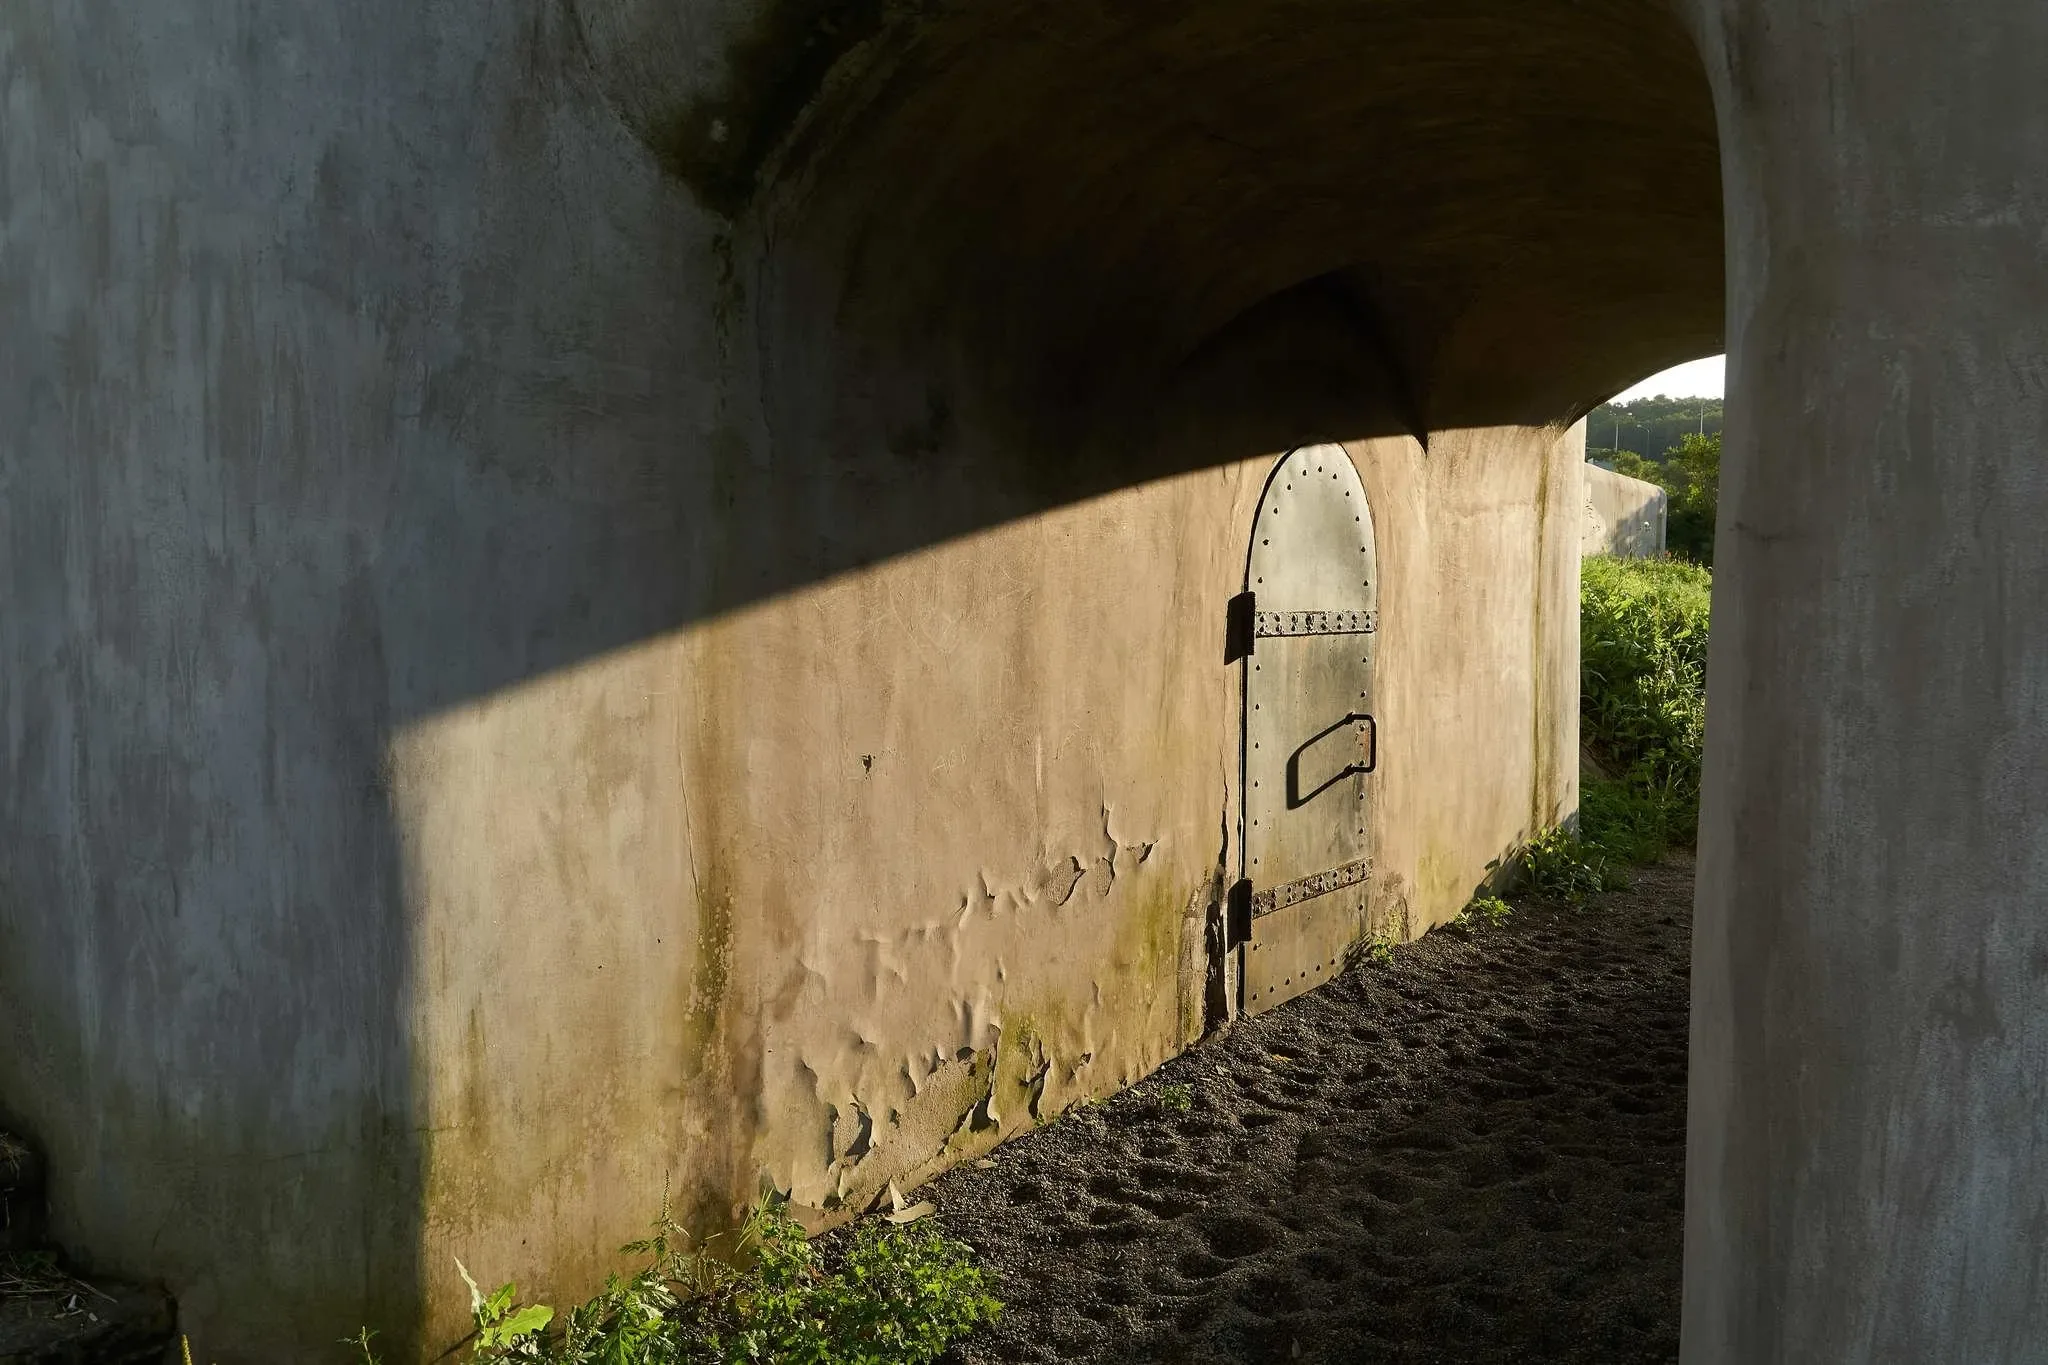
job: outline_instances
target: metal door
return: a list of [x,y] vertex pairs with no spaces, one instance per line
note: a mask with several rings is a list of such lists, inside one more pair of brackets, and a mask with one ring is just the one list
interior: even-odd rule
[[1371,862],[1368,813],[1380,735],[1371,713],[1377,586],[1373,525],[1362,482],[1343,446],[1321,445],[1293,450],[1273,469],[1255,516],[1244,593],[1232,602],[1229,652],[1243,667],[1240,868],[1230,907],[1231,940],[1238,954],[1239,1007],[1260,1014],[1332,977],[1362,933]]

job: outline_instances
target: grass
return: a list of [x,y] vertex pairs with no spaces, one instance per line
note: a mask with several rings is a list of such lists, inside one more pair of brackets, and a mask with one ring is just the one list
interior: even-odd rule
[[[1711,571],[1677,559],[1617,559],[1602,556],[1583,560],[1581,584],[1582,737],[1608,775],[1582,782],[1579,861],[1589,864],[1651,862],[1671,847],[1691,845],[1697,820],[1705,721],[1705,675],[1710,614]],[[1547,851],[1552,876],[1565,875],[1559,858],[1575,851],[1562,845]]]
[[[780,1202],[770,1202],[753,1212],[736,1237],[738,1253],[731,1262],[705,1252],[663,1211],[650,1237],[622,1248],[646,1263],[630,1276],[612,1275],[594,1298],[563,1313],[543,1304],[520,1304],[512,1283],[487,1293],[459,1266],[471,1290],[473,1324],[468,1359],[481,1365],[769,1365],[929,1365],[961,1336],[1000,1315],[968,1245],[946,1238],[931,1224],[898,1227],[870,1221],[824,1246],[811,1242]],[[377,1365],[367,1330],[351,1341],[365,1365]]]
[[1679,559],[1618,559],[1604,556],[1585,559],[1581,568],[1582,739],[1600,770],[1583,770],[1578,829],[1551,829],[1518,850],[1517,859],[1530,890],[1580,905],[1599,892],[1626,886],[1626,866],[1654,862],[1674,847],[1690,847],[1697,823],[1705,722],[1705,681],[1712,571]]
[[48,1251],[24,1251],[0,1257],[0,1299],[45,1298],[76,1299],[86,1294],[108,1302],[113,1301],[107,1294],[71,1274]]

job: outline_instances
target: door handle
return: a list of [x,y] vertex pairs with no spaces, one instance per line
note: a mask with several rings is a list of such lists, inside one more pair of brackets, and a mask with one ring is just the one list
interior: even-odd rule
[[1342,775],[1369,774],[1375,771],[1377,760],[1377,726],[1374,716],[1364,713],[1354,713],[1347,717],[1347,722],[1362,722],[1361,743],[1365,750],[1364,761],[1349,765]]
[[[1376,723],[1370,714],[1350,713],[1329,725],[1307,740],[1288,757],[1286,764],[1286,794],[1288,811],[1299,809],[1349,776],[1374,772],[1377,759],[1377,736]],[[1333,741],[1336,734],[1347,727],[1362,721],[1364,725],[1363,739],[1366,750],[1364,762],[1355,762],[1336,770],[1306,793],[1302,792],[1300,767],[1303,756],[1313,747]]]

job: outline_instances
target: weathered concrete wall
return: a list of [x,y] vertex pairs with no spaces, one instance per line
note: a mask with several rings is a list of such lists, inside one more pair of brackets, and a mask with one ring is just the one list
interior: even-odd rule
[[1077,444],[1025,411],[997,352],[915,348],[846,294],[852,226],[819,191],[808,237],[718,217],[651,143],[611,58],[650,50],[616,14],[539,5],[151,6],[101,13],[35,0],[0,11],[0,599],[0,841],[0,1096],[51,1151],[56,1232],[96,1267],[169,1281],[201,1352],[227,1362],[307,1358],[367,1322],[400,1359],[458,1336],[466,1301],[452,1258],[549,1296],[585,1292],[668,1187],[700,1223],[773,1184],[822,1211],[1148,1070],[1199,1027],[1202,929],[1231,824],[1235,674],[1221,663],[1221,628],[1267,459],[1294,439],[1346,436],[1376,505],[1383,589],[1380,921],[1415,933],[1452,915],[1500,852],[1573,808],[1577,446],[1519,390],[1509,416],[1411,438],[1403,424],[1432,391],[1325,294],[1237,310]]
[[[577,1286],[588,1258],[643,1215],[665,1176],[719,1217],[767,1183],[820,1214],[863,1207],[893,1178],[907,1185],[1069,1105],[1136,1079],[1194,1039],[1202,1025],[1205,932],[1235,798],[1237,671],[1221,664],[1221,625],[1266,459],[1148,485],[933,548],[413,723],[396,743],[399,825],[417,845],[411,912],[428,931],[418,973],[439,987],[422,1005],[430,1278],[456,1254],[535,1284]],[[1543,518],[1542,484],[1565,487],[1577,453],[1555,433],[1463,433],[1430,452],[1397,438],[1355,447],[1382,529],[1382,785],[1378,923],[1415,934],[1456,914],[1502,851],[1574,809],[1575,700],[1574,530],[1564,498]],[[461,1304],[451,1264],[436,1300],[450,1326]],[[676,1103],[677,1069],[708,1096],[697,1108]]]
[[1668,500],[1665,490],[1652,483],[1621,474],[1589,461],[1582,466],[1585,485],[1584,528],[1581,549],[1584,555],[1607,554],[1623,557],[1654,557],[1665,552]]
[[[710,598],[706,521],[721,456],[745,445],[723,413],[720,224],[693,204],[579,85],[573,39],[551,6],[397,4],[87,7],[34,1],[0,8],[0,880],[0,1095],[51,1152],[54,1232],[95,1266],[170,1282],[205,1359],[305,1359],[365,1321],[401,1345],[418,1334],[422,1279],[446,1297],[447,1247],[425,1234],[446,1208],[486,1205],[580,1249],[578,1271],[629,1227],[595,1196],[536,1212],[515,1152],[502,1182],[428,1191],[437,1145],[461,1140],[444,1098],[465,1073],[432,1028],[450,988],[421,969],[516,959],[536,929],[503,911],[491,865],[449,866],[394,747],[413,722],[678,626]],[[548,1121],[585,1134],[566,1182],[659,1197],[650,1144],[690,1161],[702,1143],[639,1131],[638,1092],[550,1068],[547,1038],[594,1030],[614,1038],[622,1064],[653,1066],[645,1000],[572,1020],[539,995],[520,1001],[535,1029],[524,1042],[467,1033],[470,1120],[535,1093],[563,1102]],[[666,904],[689,942],[696,919],[660,856],[617,857],[625,816],[586,829],[550,830],[532,852],[584,865],[550,923]],[[677,1116],[729,1111],[732,1091],[671,1051],[658,1064]],[[420,909],[452,877],[488,929],[459,939]],[[679,820],[662,806],[643,839],[680,851]]]
[[2040,610],[2048,575],[2048,381],[2048,178],[2048,6],[2013,0],[1974,9],[1969,24],[1922,3],[1702,0],[1694,6],[1720,105],[1729,210],[1729,423],[1720,506],[1694,967],[1684,1347],[1687,1362],[2033,1362],[2048,1358],[2048,919],[2038,910],[2048,847],[2048,645]]

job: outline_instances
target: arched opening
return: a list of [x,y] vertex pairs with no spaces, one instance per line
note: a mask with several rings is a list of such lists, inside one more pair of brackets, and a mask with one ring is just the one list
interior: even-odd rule
[[[1235,687],[1215,645],[1259,485],[1275,454],[1341,441],[1373,495],[1383,617],[1367,698],[1386,742],[1494,765],[1427,816],[1367,830],[1374,914],[1426,926],[1470,893],[1479,850],[1557,820],[1569,794],[1570,549],[1552,531],[1578,508],[1568,425],[1634,375],[1729,342],[1736,379],[1719,670],[1694,1011],[1698,1358],[1830,1358],[1815,1343],[1886,1340],[1909,1359],[2023,1358],[2041,1336],[2034,1235],[2001,1173],[2038,1167],[2034,948],[2009,909],[2032,875],[2044,761],[2028,588],[2040,581],[2041,289],[2040,5],[1967,26],[1932,5],[1774,7],[1757,0],[1319,0],[875,5],[867,0],[579,0],[547,5],[79,6],[28,0],[0,18],[9,217],[3,254],[9,602],[0,624],[19,794],[7,809],[6,1088],[51,1151],[61,1221],[108,1267],[169,1280],[231,1358],[276,1359],[372,1319],[413,1359],[468,1330],[454,1254],[573,1284],[669,1179],[708,1222],[773,1181],[847,1217],[878,1188],[1141,1073],[1200,1031],[1190,964],[1231,859]],[[288,1244],[253,1295],[232,1274]],[[1476,584],[1417,610],[1414,583]],[[1929,1173],[1904,1195],[1870,1173]],[[1441,667],[1470,694],[1431,701]]]
[[775,351],[810,350],[829,332],[833,357],[782,371],[841,448],[948,423],[923,450],[1012,469],[1040,497],[1074,494],[1312,440],[1570,422],[1637,374],[1719,347],[1723,290],[1719,163],[1711,97],[1694,43],[1669,7],[1623,0],[1546,11],[1489,0],[1349,6],[1311,2],[1282,7],[979,9],[888,26],[849,57],[774,161],[756,211],[766,228],[764,319]]

